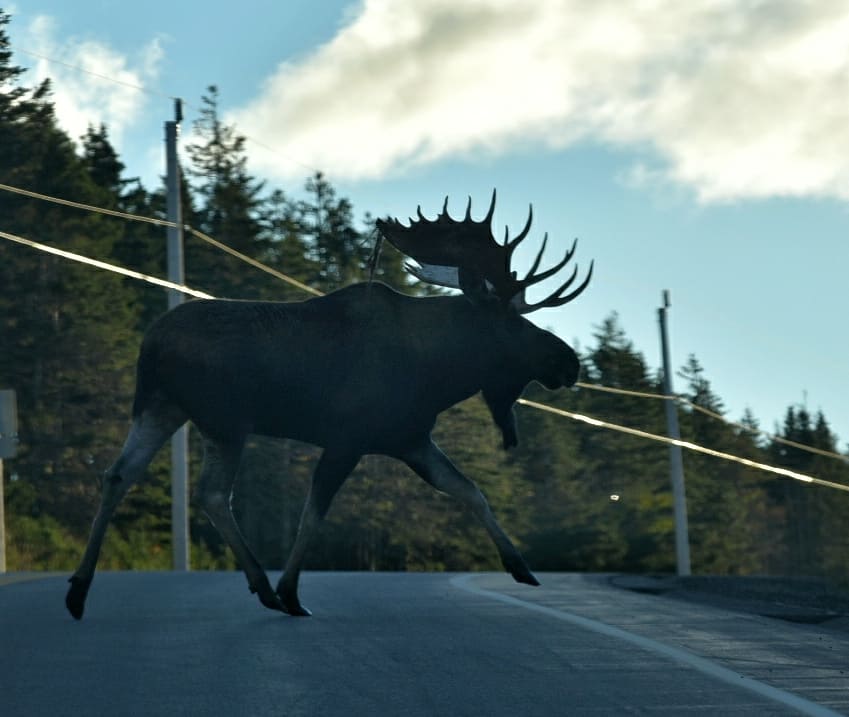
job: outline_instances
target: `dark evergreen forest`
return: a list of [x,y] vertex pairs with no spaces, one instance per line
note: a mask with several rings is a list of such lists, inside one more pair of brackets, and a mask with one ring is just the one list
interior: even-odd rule
[[[9,570],[72,570],[80,556],[99,497],[99,476],[117,455],[128,427],[136,356],[143,331],[166,306],[165,290],[0,240],[0,387],[17,391],[20,426],[19,454],[5,462],[8,563]],[[443,414],[435,438],[458,465],[483,488],[503,524],[536,570],[674,571],[673,521],[666,446],[518,406],[521,446],[505,453],[483,402],[476,397]],[[182,191],[185,223],[262,262],[325,292],[365,278],[374,240],[371,216],[362,215],[319,173],[294,191],[268,187],[249,174],[240,133],[220,120],[217,91],[211,86],[203,95],[197,142],[188,146]],[[798,482],[704,455],[684,453],[693,569],[698,573],[821,575],[847,580],[849,494]],[[366,457],[340,493],[307,561],[313,569],[420,570],[499,569],[498,559],[481,526],[390,459]],[[128,174],[104,126],[90,127],[82,138],[71,138],[58,127],[48,82],[28,87],[24,70],[16,66],[6,32],[9,16],[0,13],[0,183],[128,213],[165,218],[165,187],[148,188]],[[291,544],[317,452],[312,446],[257,437],[251,441],[237,483],[233,506],[249,543],[267,568],[280,568]],[[165,276],[165,230],[0,191],[0,230],[159,276]],[[127,497],[110,529],[99,564],[105,568],[168,569],[171,563],[169,461],[165,448],[151,467],[150,480]],[[754,416],[744,415],[741,429],[685,408],[680,416],[683,437],[695,443],[849,485],[849,464],[761,437]],[[186,237],[186,284],[224,298],[307,299],[301,292],[192,237]],[[593,343],[582,350],[585,383],[661,393],[659,374],[635,348],[615,316],[600,317]],[[580,389],[550,393],[531,385],[525,397],[587,415],[664,434],[663,402]],[[829,451],[839,450],[826,417],[792,405],[786,411],[781,437]],[[233,558],[202,514],[192,513],[192,567],[234,568]],[[724,410],[696,356],[680,369],[678,382],[692,403],[722,414]],[[418,290],[405,279],[401,257],[385,246],[376,277],[409,293]],[[192,440],[192,478],[197,479],[201,455],[196,434]]]

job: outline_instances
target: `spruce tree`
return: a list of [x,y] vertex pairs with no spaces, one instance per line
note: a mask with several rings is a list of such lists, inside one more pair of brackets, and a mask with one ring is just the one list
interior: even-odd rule
[[[4,349],[0,356],[0,382],[17,391],[20,417],[21,450],[9,469],[19,478],[10,488],[11,501],[19,484],[30,505],[21,507],[42,526],[56,524],[82,538],[94,513],[99,473],[110,463],[123,439],[132,387],[133,366],[137,344],[135,295],[124,278],[3,241],[0,245],[0,311]],[[22,86],[22,69],[13,66],[4,28],[0,41],[0,181],[45,194],[95,204],[105,199],[76,152],[73,143],[57,124],[47,81],[30,90]],[[74,209],[4,193],[0,198],[0,211],[6,222],[4,229],[50,245],[107,260],[120,234],[113,220]],[[11,565],[26,568],[15,560],[31,557],[29,524],[10,519]],[[67,567],[68,549],[57,549],[38,567]],[[8,23],[8,15],[0,15],[0,29]]]
[[[719,574],[747,574],[761,569],[770,552],[769,542],[763,540],[766,517],[763,507],[765,500],[764,484],[769,479],[736,463],[690,451],[687,455],[685,473],[692,566],[696,572]],[[696,357],[691,354],[678,374],[686,383],[683,393],[691,405],[679,408],[679,420],[683,439],[711,449],[756,458],[757,447],[723,420],[724,408],[722,400],[713,390],[705,371]],[[707,414],[697,409],[704,409],[721,417]]]
[[[263,184],[248,174],[245,150],[245,138],[220,118],[218,88],[212,85],[203,97],[200,117],[193,123],[197,140],[185,146],[192,163],[187,169],[188,177],[194,180],[195,191],[200,200],[194,218],[195,227],[235,250],[253,258],[260,258],[266,254],[269,245],[260,220]],[[270,280],[252,267],[197,239],[186,238],[186,277],[190,285],[194,282],[217,296],[232,298],[258,298]]]

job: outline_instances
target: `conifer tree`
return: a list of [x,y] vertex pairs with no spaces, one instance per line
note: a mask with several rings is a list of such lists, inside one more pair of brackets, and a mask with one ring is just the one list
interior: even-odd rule
[[[627,544],[627,551],[616,568],[625,567],[656,570],[669,569],[673,563],[673,537],[672,504],[668,474],[667,451],[661,446],[618,434],[597,430],[585,432],[581,449],[590,465],[589,472],[603,486],[607,496],[619,495],[613,510],[604,513],[608,518],[617,522]],[[645,359],[628,338],[615,313],[607,317],[595,333],[596,344],[588,351],[585,364],[586,381],[610,387],[660,394],[659,382],[649,369]],[[582,402],[582,411],[612,422],[656,433],[665,431],[661,401],[593,391]]]
[[[849,545],[849,530],[846,526],[845,516],[849,506],[849,494],[790,479],[783,479],[771,486],[770,494],[783,519],[784,572],[805,575],[824,575],[845,582],[849,577],[845,561],[846,549]],[[772,459],[777,464],[803,474],[849,485],[849,472],[846,465],[837,459],[820,456],[792,445],[773,441],[768,449]],[[821,411],[813,418],[805,406],[789,406],[786,412],[780,437],[786,440],[831,452],[836,450],[836,439]]]
[[[0,381],[17,391],[20,417],[21,449],[10,468],[19,478],[10,489],[10,501],[19,484],[30,505],[18,509],[33,520],[43,536],[44,526],[58,525],[57,516],[81,538],[93,514],[97,490],[97,474],[107,466],[123,437],[127,414],[115,407],[129,404],[136,346],[134,294],[122,278],[2,241],[0,248],[0,315],[2,319],[3,350],[0,354]],[[50,195],[95,204],[104,197],[75,151],[74,142],[57,126],[47,81],[30,90],[22,86],[22,69],[13,65],[5,30],[9,15],[0,15],[0,178],[2,182]],[[5,194],[0,197],[0,208],[5,230],[83,254],[108,259],[120,232],[103,218],[74,209]],[[34,555],[29,545],[33,522],[10,520],[11,565]],[[68,549],[58,545],[74,543],[65,536],[51,539],[55,553],[38,567],[59,567],[68,561]]]
[[353,225],[353,210],[350,200],[338,197],[335,189],[321,173],[317,172],[307,180],[305,188],[309,200],[302,200],[299,204],[299,219],[302,230],[309,238],[309,251],[319,270],[317,281],[324,291],[329,291],[362,279],[371,248],[362,234]]
[[[317,286],[319,271],[317,262],[309,256],[308,242],[299,218],[297,203],[289,199],[282,190],[276,188],[263,202],[260,208],[261,237],[266,248],[263,257],[264,262],[273,268],[309,286]],[[309,297],[303,290],[286,283],[275,280],[274,286],[269,285],[264,298],[275,300],[302,300]]]
[[[268,243],[260,220],[263,184],[248,174],[245,150],[245,138],[220,119],[218,88],[212,85],[203,97],[200,116],[193,125],[197,140],[185,146],[192,163],[187,170],[188,176],[194,179],[196,192],[200,199],[193,221],[198,229],[230,247],[252,258],[262,257],[267,251]],[[240,261],[194,238],[186,241],[186,277],[190,285],[194,282],[217,296],[233,298],[258,298],[262,292],[257,288],[267,286],[268,280]]]
[[[757,571],[769,552],[769,543],[762,539],[766,516],[763,509],[765,500],[764,477],[735,463],[696,453],[687,453],[685,473],[692,566],[696,572],[719,574],[745,574]],[[722,399],[714,392],[704,369],[692,353],[678,374],[686,383],[684,393],[691,405],[679,408],[679,421],[683,438],[715,450],[750,455],[756,448],[720,417],[725,413]],[[698,409],[703,409],[719,416],[710,415]]]

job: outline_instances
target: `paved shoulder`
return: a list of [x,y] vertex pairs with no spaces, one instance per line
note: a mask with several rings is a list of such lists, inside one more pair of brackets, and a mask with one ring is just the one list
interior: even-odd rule
[[787,614],[797,617],[808,613],[776,609],[774,613],[758,614],[767,604],[763,593],[747,602],[739,594],[712,601],[708,596],[688,594],[686,600],[664,598],[665,591],[642,589],[635,591],[635,584],[644,585],[645,581],[624,580],[619,576],[560,574],[544,575],[542,589],[534,592],[521,591],[497,574],[462,578],[469,587],[514,601],[519,600],[547,611],[553,617],[570,618],[589,629],[618,635],[625,642],[713,675],[727,683],[739,683],[742,687],[806,714],[849,714],[849,633],[842,629],[833,629],[827,624],[800,624],[786,621]]

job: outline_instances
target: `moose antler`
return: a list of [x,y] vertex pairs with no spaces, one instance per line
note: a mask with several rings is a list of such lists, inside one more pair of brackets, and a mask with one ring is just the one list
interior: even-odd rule
[[416,220],[410,218],[410,226],[405,226],[396,219],[377,220],[377,226],[385,238],[400,251],[418,263],[418,267],[407,263],[406,268],[416,278],[431,284],[461,289],[468,294],[491,293],[506,304],[511,302],[520,313],[527,313],[545,307],[560,306],[576,298],[588,285],[592,275],[593,263],[583,282],[569,294],[564,294],[577,278],[577,266],[566,281],[553,293],[541,301],[530,304],[525,299],[526,289],[556,274],[570,261],[576,248],[577,240],[559,263],[537,274],[548,239],[546,232],[539,251],[528,273],[520,281],[510,267],[513,251],[528,235],[533,219],[532,205],[525,226],[512,240],[506,228],[503,244],[496,241],[492,234],[491,225],[497,193],[493,191],[490,207],[482,222],[471,218],[471,197],[468,203],[464,220],[454,220],[447,211],[447,196],[441,213],[433,220],[426,219],[418,206]]

